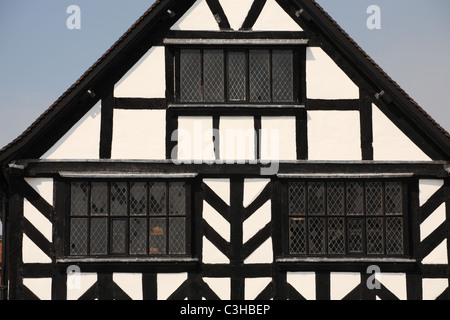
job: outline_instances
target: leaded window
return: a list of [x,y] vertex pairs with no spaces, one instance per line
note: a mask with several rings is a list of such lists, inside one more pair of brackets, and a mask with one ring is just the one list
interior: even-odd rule
[[295,50],[287,49],[239,49],[229,48],[227,49],[179,49],[176,80],[177,88],[177,101],[181,103],[261,103],[265,104],[274,103],[297,103],[296,90],[296,64],[297,54]]
[[288,255],[309,256],[341,256],[345,255],[368,256],[404,256],[406,252],[405,238],[406,226],[406,220],[405,209],[406,185],[400,182],[384,181],[297,181],[288,183],[288,245]]
[[71,182],[70,205],[68,255],[73,256],[154,256],[183,255],[188,254],[189,210],[189,198],[187,194],[190,186],[184,182],[150,181],[116,181],[112,182],[100,181],[80,182]]

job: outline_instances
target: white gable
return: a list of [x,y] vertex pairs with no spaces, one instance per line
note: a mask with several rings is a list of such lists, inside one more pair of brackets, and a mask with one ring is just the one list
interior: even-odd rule
[[403,161],[430,161],[431,159],[416,145],[393,123],[392,123],[376,105],[373,105],[373,138],[374,160],[384,161],[382,160]]
[[242,26],[254,1],[252,0],[220,0],[221,5],[227,18],[231,28],[235,30],[239,30]]
[[76,124],[49,150],[40,158],[45,160],[56,159],[99,159],[100,132],[101,114],[101,102],[99,102]]
[[354,83],[327,54],[327,53],[318,47],[309,47],[307,50],[306,71],[307,91],[307,98],[312,99],[359,99],[359,88]]
[[208,5],[206,0],[197,0],[185,14],[172,26],[171,30],[188,30],[199,31],[206,30],[219,31],[220,29],[217,22]]
[[301,27],[293,20],[275,0],[268,0],[265,5],[253,28],[254,31],[302,31]]
[[165,74],[165,51],[164,47],[155,46],[148,51],[126,74],[115,86],[114,91],[115,97],[134,98],[165,98],[166,83]]

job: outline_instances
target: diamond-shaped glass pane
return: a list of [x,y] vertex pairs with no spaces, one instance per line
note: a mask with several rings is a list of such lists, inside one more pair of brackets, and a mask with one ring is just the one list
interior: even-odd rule
[[290,50],[274,50],[272,54],[272,63],[273,85],[273,100],[277,102],[293,102],[293,52]]
[[186,102],[200,102],[202,97],[201,92],[201,54],[200,50],[187,49],[185,50],[181,50],[180,57],[180,100]]
[[402,184],[400,183],[392,182],[388,182],[386,183],[385,192],[385,198],[386,214],[389,215],[402,215],[403,210],[402,209]]
[[403,218],[386,218],[386,248],[387,254],[404,254],[403,235],[404,231],[403,230]]
[[166,183],[159,182],[157,183],[150,183],[149,186],[149,211],[150,215],[165,215],[166,213]]
[[327,200],[328,214],[331,215],[344,215],[344,183],[336,182],[332,182],[327,184]]
[[245,101],[246,99],[247,78],[246,63],[246,57],[245,52],[241,51],[232,51],[228,53],[228,97],[229,101]]
[[73,182],[71,185],[71,215],[83,216],[88,214],[88,200],[89,184],[87,183]]
[[363,251],[363,247],[362,243],[363,237],[363,226],[362,219],[348,219],[347,223],[348,241],[348,251],[351,253],[359,253]]
[[87,238],[88,232],[87,234],[88,228],[87,219],[79,218],[71,218],[70,221],[70,255],[87,255]]
[[325,183],[319,182],[312,182],[308,184],[308,213],[311,215],[325,215]]
[[129,250],[131,255],[143,255],[147,253],[147,219],[143,218],[131,218],[130,221],[130,246]]
[[174,215],[183,215],[185,214],[186,200],[185,187],[183,182],[178,182],[174,183],[170,183],[169,186],[169,214]]
[[128,195],[128,186],[126,182],[121,182],[117,183],[115,182],[111,184],[110,199],[110,211],[111,215],[127,215]]
[[366,184],[366,204],[367,214],[370,215],[382,215],[383,211],[382,198],[382,190],[383,186],[381,182],[369,182],[367,183]]
[[367,254],[384,254],[383,223],[383,218],[368,218],[367,221],[366,231],[367,237]]
[[204,50],[203,60],[204,62],[204,96],[206,102],[223,102],[225,97],[224,92],[224,54],[223,50]]
[[123,254],[125,253],[126,233],[126,221],[123,219],[114,219],[113,221],[112,219],[111,234],[111,250],[113,254]]
[[310,218],[308,221],[309,244],[309,254],[325,254],[325,218]]
[[169,218],[169,254],[186,254],[186,233],[185,218]]
[[149,243],[150,247],[149,252],[152,255],[161,255],[166,254],[166,218],[150,218]]
[[103,255],[107,254],[107,226],[107,218],[91,218],[90,239],[90,254],[95,255]]
[[291,218],[289,222],[289,248],[291,254],[306,254],[306,218]]
[[107,215],[108,199],[108,187],[107,183],[99,182],[93,182],[91,188],[91,214],[94,215]]
[[344,219],[342,218],[329,218],[328,221],[328,254],[345,254],[345,240]]
[[352,182],[347,184],[347,213],[350,215],[362,215],[363,213],[363,184],[359,182]]
[[133,182],[131,183],[130,184],[130,214],[133,215],[145,215],[147,212],[147,184],[145,183],[137,182]]
[[249,56],[250,72],[250,102],[270,102],[270,61],[269,50],[250,50]]
[[295,182],[289,184],[289,214],[292,215],[302,215],[306,213],[305,208],[306,187],[306,183]]

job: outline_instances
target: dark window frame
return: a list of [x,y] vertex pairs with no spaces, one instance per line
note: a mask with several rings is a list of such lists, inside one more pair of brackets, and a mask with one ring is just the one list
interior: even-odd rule
[[[83,179],[64,179],[65,206],[63,224],[64,222],[64,246],[60,256],[71,258],[92,258],[97,259],[118,258],[149,259],[192,258],[192,224],[193,220],[192,215],[192,182],[184,179],[92,179],[89,178]],[[90,223],[94,218],[107,218],[107,237],[106,235],[107,247],[107,254],[91,254],[91,248],[89,243],[91,234]],[[71,244],[71,219],[86,219],[88,224],[86,237],[87,241],[86,254],[71,254],[70,246]],[[88,200],[88,210],[87,215],[71,215],[71,187],[72,183],[89,183]],[[133,219],[146,219],[146,250],[145,254],[130,253],[130,224]],[[108,188],[107,205],[108,211],[106,215],[92,215],[90,211],[91,209],[91,197],[92,183],[107,183]],[[184,218],[185,222],[184,253],[170,253],[170,227],[169,220],[172,218]],[[122,215],[115,215],[111,213],[111,184],[120,182],[127,183],[127,213]],[[156,254],[151,252],[150,239],[150,219],[165,219],[166,227],[164,231],[165,243],[165,252]],[[146,183],[146,210],[145,214],[130,213],[130,183]],[[151,214],[149,203],[150,200],[149,193],[151,183],[163,183],[165,186],[165,213],[159,214]],[[169,186],[173,183],[184,183],[184,214],[171,214],[169,207]],[[117,253],[112,252],[111,247],[112,235],[111,231],[113,220],[125,220],[125,252]]]
[[[305,66],[305,46],[286,46],[273,45],[265,47],[255,46],[210,45],[201,46],[197,45],[190,46],[183,45],[177,46],[167,46],[166,65],[167,63],[167,83],[173,97],[169,98],[169,102],[182,105],[222,105],[226,106],[231,105],[237,106],[244,105],[291,105],[293,106],[305,103],[305,88],[303,75]],[[255,50],[269,50],[270,76],[270,101],[251,101],[250,96],[250,88],[249,77],[250,73],[249,68],[250,61],[249,60],[250,51]],[[201,80],[201,99],[198,101],[183,101],[180,96],[181,88],[181,79],[180,54],[181,50],[200,50]],[[224,71],[224,80],[223,101],[205,101],[204,86],[204,74],[203,69],[204,63],[204,52],[210,50],[224,50]],[[293,99],[290,101],[274,101],[273,96],[273,65],[272,61],[273,51],[288,50],[292,51],[292,60],[293,75],[292,73]],[[229,52],[245,52],[246,75],[245,99],[241,100],[230,100],[228,92],[229,79],[228,74],[228,56]]]
[[[294,258],[362,258],[366,259],[393,258],[411,258],[412,252],[411,237],[412,233],[411,229],[410,206],[408,201],[411,197],[410,192],[412,188],[409,182],[405,179],[355,179],[351,178],[333,179],[294,179],[282,179],[283,198],[282,235],[282,256]],[[334,183],[343,183],[345,190],[347,183],[358,182],[363,184],[363,215],[351,215],[347,214],[346,193],[344,193],[343,197],[345,212],[340,215],[330,215],[328,212],[327,185],[325,188],[325,194],[324,205],[326,210],[324,215],[311,215],[306,210],[304,215],[290,215],[289,184],[298,182],[301,183]],[[305,230],[308,228],[308,219],[315,218],[323,218],[325,221],[325,226],[324,245],[325,253],[310,253],[308,246],[308,234],[305,235],[305,253],[296,253],[291,252],[290,241],[291,231],[289,223],[291,217],[305,218],[306,223]],[[385,204],[385,184],[391,182],[401,184],[401,193],[402,197],[401,201],[402,211],[402,215],[387,215],[383,203],[383,211],[381,215],[371,214],[367,214],[366,197],[366,183],[379,182],[383,183],[382,200]],[[387,253],[386,248],[386,218],[402,218],[403,224],[403,252],[391,254]],[[367,218],[383,218],[383,247],[384,252],[381,254],[367,254]],[[343,218],[344,222],[345,253],[335,254],[329,253],[329,245],[328,220],[334,218]],[[361,219],[363,222],[362,247],[362,252],[349,252],[348,247],[348,219]],[[305,194],[305,200],[308,201],[308,196]]]

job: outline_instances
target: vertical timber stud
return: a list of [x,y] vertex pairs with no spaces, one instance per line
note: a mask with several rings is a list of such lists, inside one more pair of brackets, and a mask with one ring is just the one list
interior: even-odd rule
[[444,180],[445,196],[446,217],[447,231],[446,229],[447,234],[447,255],[448,259],[447,266],[447,272],[448,282],[447,295],[446,299],[450,300],[450,247],[450,179],[448,178]]
[[[230,202],[231,248],[230,262],[232,267],[241,266],[243,262],[242,260],[243,254],[243,217],[242,213],[243,205],[244,179],[232,178],[230,184]],[[231,300],[244,300],[244,279],[241,277],[236,277],[231,279]]]
[[115,102],[113,89],[111,88],[105,97],[103,97],[101,104],[101,122],[100,145],[100,159],[111,159],[112,140],[113,132],[113,118],[114,106]]
[[[414,179],[409,185],[409,204],[408,211],[410,215],[410,219],[409,223],[411,232],[410,233],[410,241],[409,245],[411,258],[419,260],[420,256],[420,212],[419,189],[419,179]],[[422,278],[418,265],[414,271],[407,272],[407,300],[422,300]]]
[[362,160],[373,160],[374,155],[373,146],[373,134],[372,111],[372,103],[370,98],[364,90],[360,90],[359,106],[360,116],[361,140]]
[[22,257],[23,247],[23,232],[24,199],[21,193],[21,185],[20,181],[24,178],[18,174],[14,173],[10,169],[9,173],[10,183],[9,206],[9,218],[7,234],[7,259],[6,263],[8,272],[9,288],[9,300],[24,300],[23,275],[23,261]]
[[300,103],[304,105],[304,108],[300,109],[297,113],[296,120],[296,140],[297,156],[297,160],[308,160],[308,139],[307,116],[307,102],[306,69],[306,65],[307,47],[301,47],[298,52],[299,77],[297,87],[298,96],[297,98]]

